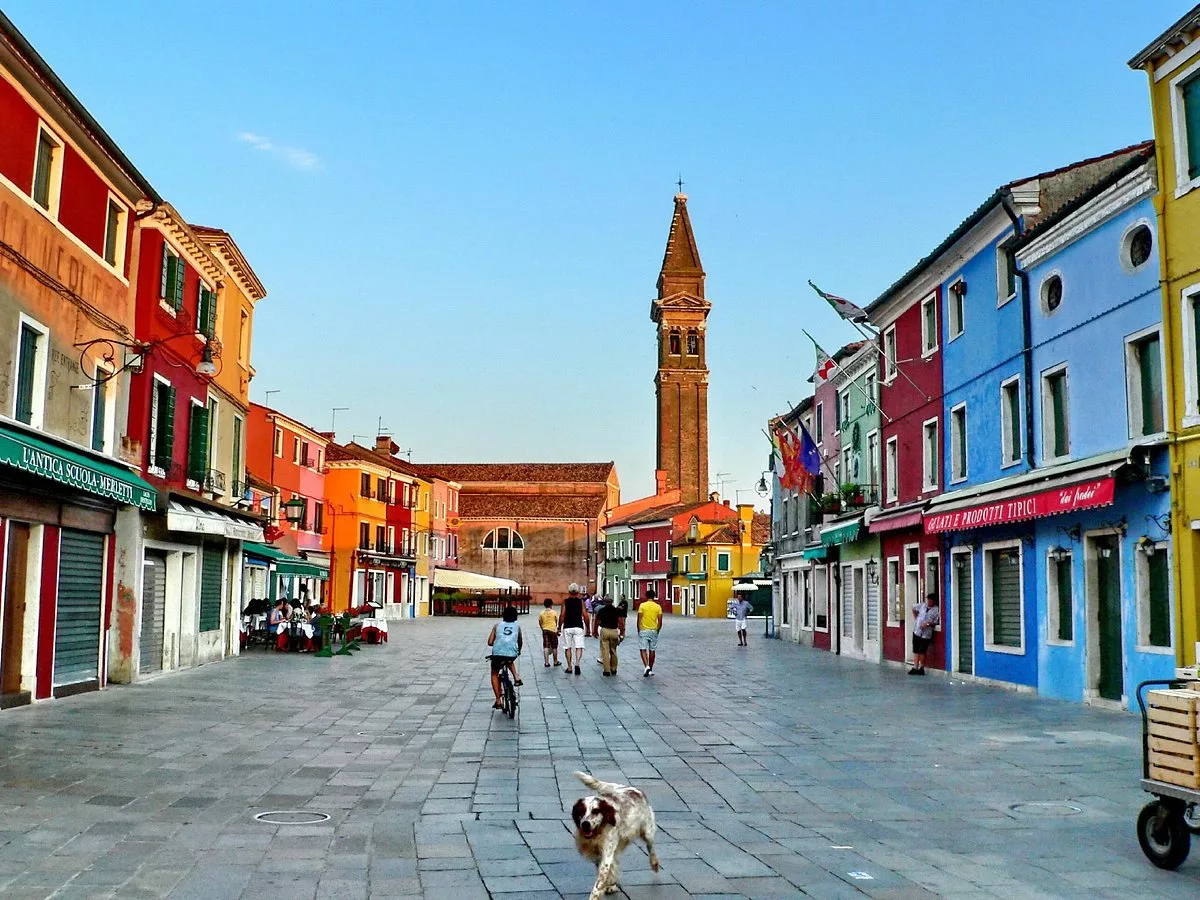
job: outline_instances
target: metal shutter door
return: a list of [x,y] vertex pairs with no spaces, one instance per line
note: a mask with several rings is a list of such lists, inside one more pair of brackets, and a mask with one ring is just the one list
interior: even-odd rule
[[879,639],[880,630],[879,626],[880,612],[880,596],[878,579],[867,578],[866,590],[867,594],[867,607],[866,640],[875,641]]
[[224,555],[220,545],[205,544],[202,550],[202,564],[200,594],[199,629],[202,632],[220,629],[221,605],[221,595]]
[[841,618],[840,629],[843,636],[852,637],[854,633],[854,622],[853,571],[852,567],[846,565],[842,570],[842,577],[841,581],[842,593]]
[[61,533],[53,676],[54,687],[99,679],[100,629],[103,588],[104,535],[63,528]]
[[1021,644],[1021,610],[1020,555],[1017,549],[992,551],[993,644],[1018,648]]
[[165,615],[166,565],[165,554],[147,552],[144,562],[143,597],[140,630],[140,672],[153,672],[162,670]]
[[957,580],[957,590],[954,600],[956,606],[958,663],[957,670],[961,673],[971,674],[973,670],[973,573],[970,556],[963,554],[955,556],[954,570]]

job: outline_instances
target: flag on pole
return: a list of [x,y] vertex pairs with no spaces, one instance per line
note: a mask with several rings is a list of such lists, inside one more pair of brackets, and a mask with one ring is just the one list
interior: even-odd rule
[[803,468],[808,475],[814,479],[820,473],[821,463],[821,456],[815,442],[801,422],[800,427],[800,461]]
[[812,342],[816,351],[816,367],[814,372],[815,382],[818,386],[826,382],[838,368],[837,363],[832,359],[806,330],[802,331]]
[[833,308],[843,319],[853,322],[864,322],[868,320],[868,316],[865,310],[845,298],[822,291],[811,280],[807,282],[819,296],[830,304]]

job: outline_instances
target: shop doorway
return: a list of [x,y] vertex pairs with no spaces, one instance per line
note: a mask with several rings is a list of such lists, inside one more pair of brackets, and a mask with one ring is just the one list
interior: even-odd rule
[[973,618],[974,606],[973,599],[973,561],[971,551],[955,551],[952,555],[951,585],[953,606],[955,618],[955,671],[964,674],[973,674],[974,659]]
[[167,565],[166,554],[147,550],[144,560],[142,603],[139,643],[139,673],[148,673],[161,671],[163,667],[163,646],[165,627]]
[[1124,694],[1120,566],[1120,544],[1117,535],[1108,534],[1089,537],[1089,557],[1093,571],[1088,594],[1089,618],[1093,625],[1093,635],[1089,637],[1089,650],[1094,651],[1095,667],[1089,666],[1089,676],[1097,696],[1107,700],[1120,701]]
[[26,594],[29,563],[30,526],[25,523],[8,521],[5,545],[3,593],[0,600],[0,709],[30,703],[30,693],[21,690],[22,660],[24,648],[24,627]]

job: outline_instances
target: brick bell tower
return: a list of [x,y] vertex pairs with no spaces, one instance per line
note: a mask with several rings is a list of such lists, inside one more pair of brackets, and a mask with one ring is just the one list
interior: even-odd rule
[[658,368],[655,380],[657,403],[657,468],[666,472],[666,488],[680,488],[682,502],[702,501],[708,497],[708,427],[707,408],[708,370],[706,364],[706,319],[712,305],[704,298],[704,274],[687,209],[687,195],[680,193],[674,196],[674,210],[662,265],[657,284],[657,297],[651,304],[650,317],[657,326]]

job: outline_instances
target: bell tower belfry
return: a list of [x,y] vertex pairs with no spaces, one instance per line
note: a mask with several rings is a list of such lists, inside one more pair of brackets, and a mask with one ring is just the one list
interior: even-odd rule
[[687,196],[679,192],[674,198],[674,210],[662,265],[657,284],[657,298],[652,302],[650,315],[657,328],[658,365],[655,380],[657,404],[657,468],[666,472],[666,488],[680,488],[682,502],[700,502],[708,497],[708,430],[707,407],[708,369],[706,363],[706,321],[711,305],[704,297],[704,275],[687,209]]

